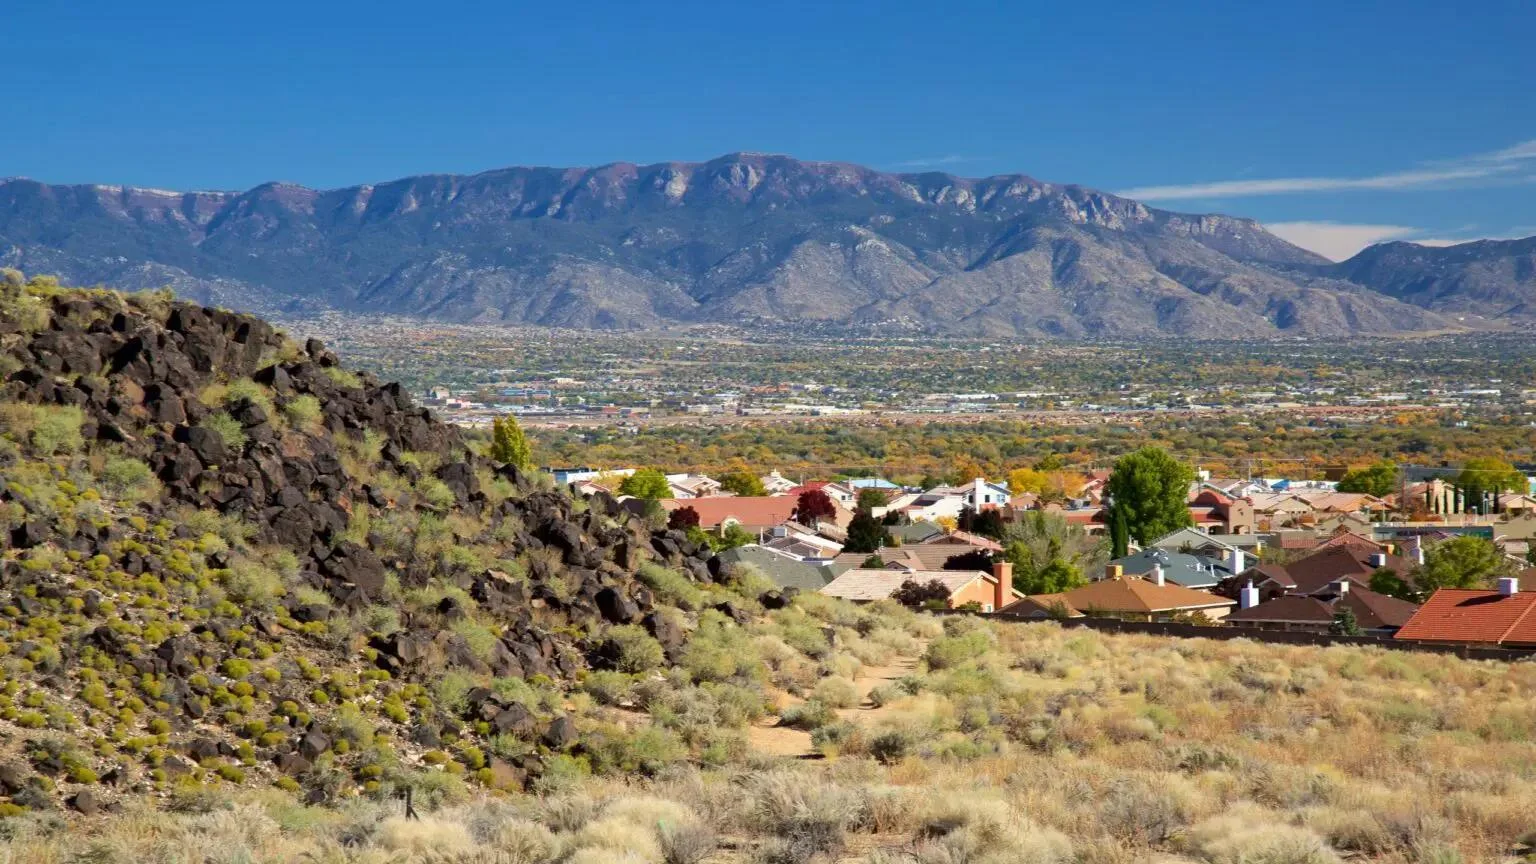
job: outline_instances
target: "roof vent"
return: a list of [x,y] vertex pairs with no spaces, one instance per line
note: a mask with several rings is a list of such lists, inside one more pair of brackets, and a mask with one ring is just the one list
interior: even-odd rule
[[1368,559],[1370,566],[1380,569],[1387,566],[1387,555],[1384,553],[1372,553]]

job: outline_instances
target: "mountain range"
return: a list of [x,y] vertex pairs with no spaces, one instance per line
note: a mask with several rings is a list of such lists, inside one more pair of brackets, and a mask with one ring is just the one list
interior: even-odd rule
[[1329,336],[1500,326],[1536,315],[1536,238],[1431,249],[1401,242],[1375,246],[1338,265],[1288,243],[1249,219],[1170,212],[1080,186],[1045,183],[1020,174],[969,180],[942,173],[893,174],[854,165],[739,152],[703,163],[615,164],[592,168],[508,168],[471,175],[427,175],[326,191],[273,182],[242,192],[176,192],[107,185],[51,185],[24,179],[0,180],[0,265],[128,289],[167,287],[196,301],[274,315],[334,309],[461,322],[595,328],[642,328],[684,323],[851,325],[979,336],[1128,337],[1174,334],[1187,337]]

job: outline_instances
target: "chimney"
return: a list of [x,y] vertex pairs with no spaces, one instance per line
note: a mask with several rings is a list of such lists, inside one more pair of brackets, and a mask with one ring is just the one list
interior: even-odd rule
[[1421,536],[1415,536],[1414,540],[1413,557],[1416,564],[1421,566],[1425,564],[1425,553]]
[[1247,609],[1252,608],[1259,604],[1259,592],[1250,579],[1240,591],[1239,603],[1241,609]]
[[1147,578],[1155,585],[1161,587],[1165,586],[1165,577],[1162,564],[1154,564]]
[[1106,565],[1105,576],[1106,579],[1115,580],[1121,579],[1123,575],[1123,566],[1115,563],[1110,563]]
[[982,513],[985,496],[986,484],[983,478],[978,477],[973,480],[972,501],[972,508],[976,514]]
[[1380,569],[1387,565],[1387,554],[1383,553],[1374,553],[1369,556],[1368,563],[1374,568]]
[[1011,601],[1012,589],[1013,565],[1008,562],[997,562],[992,565],[992,570],[995,581],[993,611],[999,611]]
[[1350,580],[1345,578],[1340,578],[1329,585],[1336,595],[1342,597],[1350,592]]
[[1233,548],[1229,554],[1229,568],[1233,576],[1243,573],[1245,564],[1244,554],[1241,549]]
[[1498,589],[1501,596],[1507,597],[1511,597],[1519,592],[1519,579],[1516,577],[1503,577],[1498,580]]

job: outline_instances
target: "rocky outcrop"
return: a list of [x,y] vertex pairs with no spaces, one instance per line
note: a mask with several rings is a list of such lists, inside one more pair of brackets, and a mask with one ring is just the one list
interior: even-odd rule
[[[336,752],[338,728],[322,720],[334,700],[305,679],[306,673],[348,699],[360,665],[374,681],[435,683],[453,669],[483,678],[574,682],[585,669],[610,662],[606,624],[640,624],[673,654],[686,638],[680,619],[634,577],[640,565],[655,561],[701,581],[712,579],[707,552],[676,532],[654,531],[605,494],[578,502],[527,472],[480,457],[459,432],[416,406],[398,386],[346,370],[319,341],[297,346],[258,318],[145,296],[41,290],[27,296],[41,315],[0,317],[0,402],[9,418],[44,414],[79,434],[74,444],[5,429],[0,469],[69,486],[71,513],[40,507],[37,489],[0,482],[6,530],[0,533],[0,635],[9,640],[16,622],[69,621],[67,633],[46,648],[25,638],[12,648],[38,659],[30,706],[84,698],[88,683],[67,680],[89,661],[147,684],[145,707],[179,755],[156,755],[156,783],[187,773],[242,776],[234,761],[318,784],[317,759]],[[485,783],[519,783],[539,773],[542,755],[574,747],[573,721],[480,688],[460,702],[438,706],[424,696],[381,720],[412,740],[516,734],[530,743],[527,756],[486,766]],[[54,802],[87,814],[114,806],[81,778],[53,796],[0,764],[0,783],[11,802]],[[144,499],[104,506],[77,484],[111,475],[91,460],[147,469]],[[260,550],[287,549],[293,569],[282,589],[241,582]],[[306,664],[263,678],[250,665],[278,647]],[[249,534],[249,542],[225,543],[207,513]],[[371,608],[398,616],[386,629],[372,629],[358,614]],[[4,698],[5,719],[33,721]],[[48,770],[89,778],[66,760]],[[91,722],[115,722],[91,699]],[[405,605],[400,598],[413,591],[432,599]],[[119,762],[116,776],[145,777]],[[3,309],[19,308],[12,291]]]

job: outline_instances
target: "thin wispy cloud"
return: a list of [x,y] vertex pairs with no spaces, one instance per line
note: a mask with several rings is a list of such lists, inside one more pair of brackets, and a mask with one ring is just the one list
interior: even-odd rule
[[923,157],[906,160],[893,163],[892,167],[899,168],[934,168],[969,163],[979,161],[979,157],[968,156],[959,154],[948,154],[940,156]]
[[1536,166],[1536,140],[1530,140],[1496,151],[1421,166],[1416,168],[1359,177],[1301,177],[1266,179],[1241,179],[1172,185],[1145,186],[1124,190],[1116,194],[1130,198],[1149,201],[1249,197],[1269,195],[1350,190],[1402,190],[1440,188],[1473,182],[1482,183],[1512,184],[1530,182],[1529,170]]

